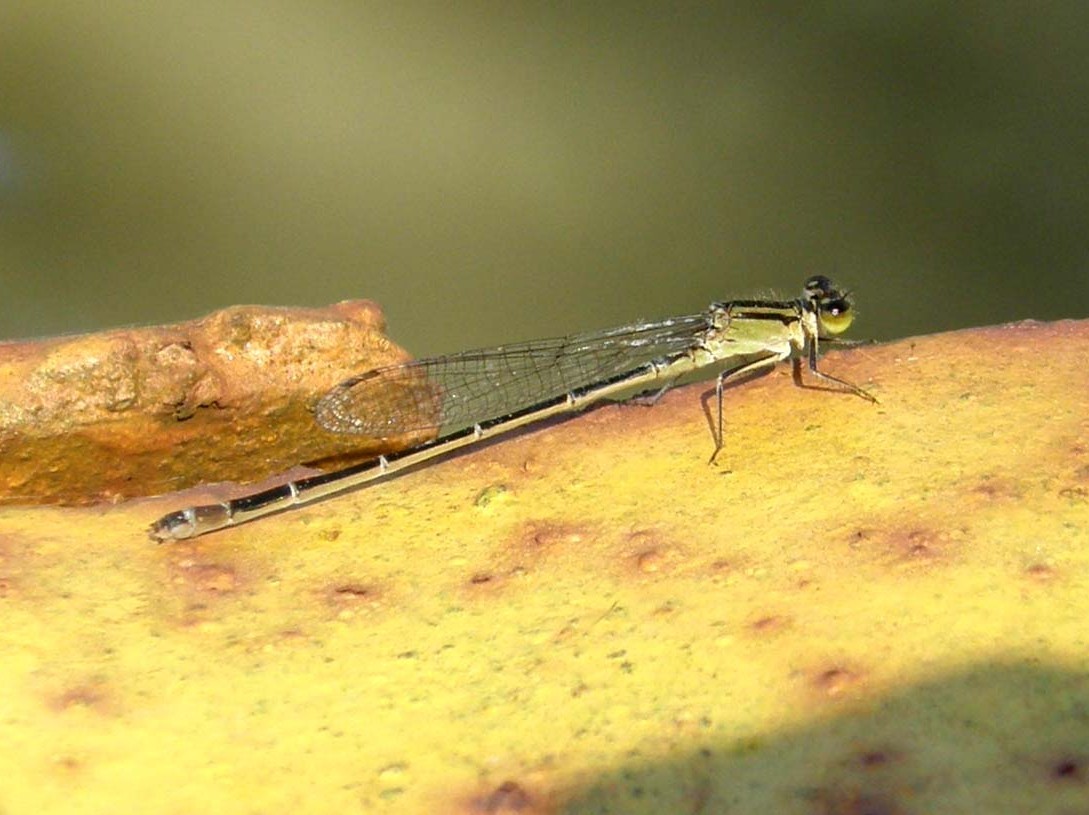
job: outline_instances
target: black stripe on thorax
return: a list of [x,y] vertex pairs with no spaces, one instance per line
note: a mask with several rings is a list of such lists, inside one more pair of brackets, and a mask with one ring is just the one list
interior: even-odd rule
[[720,307],[727,313],[730,318],[753,320],[763,320],[788,325],[801,319],[804,309],[797,301],[774,302],[754,300],[740,300],[721,303]]

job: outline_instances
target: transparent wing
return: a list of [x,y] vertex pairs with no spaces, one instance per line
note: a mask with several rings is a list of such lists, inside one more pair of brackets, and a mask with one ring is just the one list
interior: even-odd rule
[[326,394],[315,407],[315,419],[328,431],[382,437],[420,430],[435,429],[442,435],[492,419],[626,373],[649,362],[683,352],[697,343],[701,332],[709,327],[710,316],[706,313],[569,336],[464,352],[371,370],[343,382]]

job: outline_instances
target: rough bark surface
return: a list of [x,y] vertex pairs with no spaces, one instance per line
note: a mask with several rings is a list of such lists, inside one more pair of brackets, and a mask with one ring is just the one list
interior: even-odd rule
[[322,309],[232,307],[193,321],[174,325],[125,329],[72,337],[0,345],[0,503],[89,504],[155,494],[216,481],[255,482],[302,463],[344,464],[390,448],[390,442],[329,434],[317,427],[309,409],[332,385],[360,371],[405,360],[408,356],[386,338],[381,311],[370,301],[347,301]]

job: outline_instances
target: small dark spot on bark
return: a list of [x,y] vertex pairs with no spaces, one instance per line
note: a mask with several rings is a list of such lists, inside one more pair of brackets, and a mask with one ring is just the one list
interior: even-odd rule
[[882,750],[872,750],[861,753],[858,758],[859,765],[865,768],[870,769],[885,766],[890,762],[891,756],[886,752]]
[[69,709],[80,708],[94,711],[101,714],[109,714],[113,712],[113,705],[107,687],[103,683],[96,681],[89,681],[68,687],[55,695],[49,701],[49,705],[54,711],[61,712]]
[[636,556],[636,564],[637,568],[641,573],[648,574],[654,573],[660,571],[663,566],[663,558],[662,553],[655,549],[651,549],[643,552]]
[[381,604],[381,592],[376,586],[353,582],[345,582],[334,586],[327,590],[326,596],[328,604],[339,611],[346,612],[362,609],[371,609],[378,608]]
[[1089,501],[1089,489],[1081,486],[1062,488],[1059,492],[1059,496],[1073,503],[1084,503]]
[[69,754],[65,754],[58,757],[53,760],[54,767],[63,772],[73,774],[81,771],[84,767],[83,761],[77,757]]
[[817,793],[814,802],[816,806],[815,812],[819,815],[900,815],[903,810],[895,805],[895,803],[885,797],[858,791],[822,790]]
[[1084,768],[1081,762],[1075,759],[1064,759],[1057,762],[1052,769],[1052,774],[1055,779],[1065,781],[1080,781],[1084,779]]
[[857,673],[842,667],[832,667],[817,673],[813,680],[814,687],[826,696],[833,697],[840,695],[849,687],[859,682],[860,677]]
[[476,801],[475,811],[489,815],[503,815],[528,811],[532,803],[528,792],[514,781],[509,780],[504,782],[486,796]]
[[370,596],[372,592],[365,586],[357,584],[348,584],[335,587],[333,591],[336,595],[348,598],[365,598]]
[[203,550],[179,546],[176,550],[175,556],[171,558],[170,564],[174,583],[189,590],[206,595],[225,595],[235,593],[241,586],[243,582],[241,575],[233,566],[226,563],[204,560]]
[[1053,581],[1056,575],[1053,568],[1047,564],[1041,563],[1035,563],[1028,566],[1025,570],[1025,576],[1034,581],[1041,583],[1047,583]]
[[787,626],[789,622],[787,618],[777,615],[766,615],[758,618],[749,625],[750,630],[756,634],[771,634],[781,630]]

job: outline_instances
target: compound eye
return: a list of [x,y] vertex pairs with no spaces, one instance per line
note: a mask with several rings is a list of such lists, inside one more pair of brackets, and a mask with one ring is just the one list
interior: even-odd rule
[[829,335],[838,335],[847,330],[853,321],[854,313],[850,302],[846,297],[839,296],[818,302],[818,318],[822,329]]
[[828,277],[821,275],[815,275],[806,280],[804,290],[806,296],[812,299],[821,299],[824,297],[832,295],[835,291],[834,285]]

